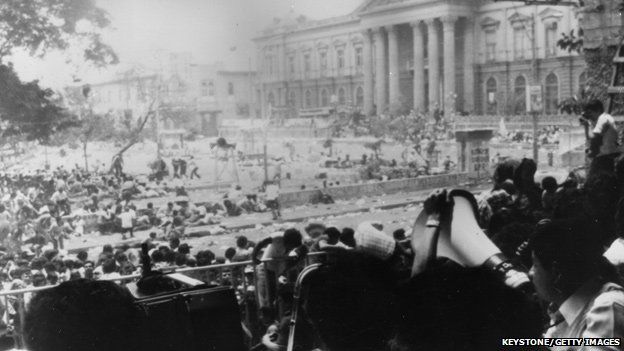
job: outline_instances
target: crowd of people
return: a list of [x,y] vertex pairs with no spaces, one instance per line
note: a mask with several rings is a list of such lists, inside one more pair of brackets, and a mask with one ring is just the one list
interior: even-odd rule
[[[552,125],[550,126],[546,126],[538,130],[538,137],[537,135],[539,145],[556,145],[560,143],[560,140],[562,131],[559,126]],[[498,137],[500,142],[510,142],[526,144],[533,144],[533,133],[529,132],[525,132],[518,130],[512,131],[503,131],[504,135],[499,135]]]
[[[537,165],[532,159],[504,160],[495,166],[492,188],[475,197],[464,192],[469,213],[454,213],[456,199],[447,190],[435,192],[424,201],[422,215],[415,221],[411,237],[404,227],[388,234],[381,222],[370,220],[353,227],[339,228],[321,223],[310,223],[303,232],[293,227],[278,231],[254,244],[242,236],[237,238],[236,247],[228,248],[222,258],[207,250],[191,255],[189,246],[176,235],[169,235],[161,244],[155,232],[146,242],[153,267],[188,267],[240,262],[248,267],[232,267],[218,272],[208,270],[194,273],[195,277],[210,284],[236,287],[240,303],[252,303],[258,308],[245,310],[245,321],[256,321],[244,327],[253,350],[284,349],[293,327],[298,327],[293,340],[299,349],[362,350],[500,350],[502,338],[526,339],[543,337],[573,338],[608,338],[621,341],[624,336],[624,187],[624,155],[618,151],[615,124],[600,102],[594,101],[587,105],[585,116],[591,145],[587,153],[592,161],[585,174],[572,171],[562,183],[547,175],[538,184],[535,180]],[[140,272],[141,260],[135,248],[106,246],[95,261],[82,252],[70,260],[54,249],[37,254],[24,253],[4,258],[2,274],[9,289],[74,280],[97,279],[121,280],[122,276]],[[502,262],[493,269],[483,262],[471,263],[467,259],[439,256],[438,240],[450,230],[468,230],[453,223],[473,219]],[[22,295],[25,305],[30,298],[36,300],[35,309],[28,309],[26,322],[35,320],[51,307],[39,302],[46,294]],[[314,262],[323,264],[306,280],[307,288],[302,295],[297,284],[303,268]],[[4,304],[6,319],[16,326],[21,322],[17,300]],[[591,350],[618,350],[622,346],[609,342]],[[27,340],[39,332],[27,324]],[[56,205],[62,212],[64,198],[56,196]],[[570,345],[555,345],[554,349],[571,350]],[[305,316],[291,323],[298,311]],[[230,199],[237,199],[235,187]]]

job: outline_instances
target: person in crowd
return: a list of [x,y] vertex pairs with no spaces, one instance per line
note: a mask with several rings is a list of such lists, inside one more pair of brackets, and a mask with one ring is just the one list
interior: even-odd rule
[[121,220],[121,225],[122,239],[126,240],[126,234],[129,233],[130,237],[134,237],[134,223],[136,216],[129,206],[124,206],[124,212],[119,215],[119,219]]
[[558,186],[557,182],[555,178],[551,176],[547,176],[542,179],[541,185],[543,190],[541,200],[542,198],[542,207],[544,211],[548,214],[552,214],[554,210],[555,201],[556,193]]
[[618,146],[618,133],[614,118],[605,111],[603,103],[599,99],[595,99],[588,102],[585,106],[581,121],[585,129],[586,137],[590,142],[590,147],[587,153],[592,160],[590,173],[600,169],[608,171],[612,171],[614,166],[614,160],[620,153]]
[[141,349],[140,326],[144,317],[134,305],[134,300],[128,291],[112,282],[104,281],[91,281],[80,279],[72,281],[65,282],[54,288],[42,291],[36,294],[31,301],[24,320],[24,330],[26,346],[30,351],[85,350],[99,351],[122,350],[132,351]]
[[[540,221],[528,244],[532,255],[532,265],[530,273],[538,295],[550,305],[548,309],[551,319],[545,337],[586,338],[624,338],[624,289],[616,270],[603,255],[604,249],[600,242],[595,239],[588,221],[580,218]],[[603,346],[602,350],[618,349]]]
[[277,220],[281,219],[281,214],[279,198],[279,185],[274,182],[266,182],[264,186],[265,192],[264,190],[265,196],[266,206],[271,209],[271,212],[273,216],[273,220]]
[[198,172],[198,167],[196,161],[195,162],[193,155],[192,157],[191,155],[189,164],[190,174],[190,179],[193,179],[195,176],[197,179],[201,179],[201,178]]

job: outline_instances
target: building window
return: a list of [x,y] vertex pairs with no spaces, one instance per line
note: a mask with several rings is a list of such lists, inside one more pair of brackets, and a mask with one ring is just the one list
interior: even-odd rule
[[344,49],[339,49],[336,51],[337,63],[337,67],[340,73],[345,68],[345,64]]
[[311,57],[309,53],[306,53],[303,58],[304,58],[304,70],[307,74],[308,73],[311,71]]
[[215,94],[215,88],[214,83],[211,79],[208,84],[208,96],[209,96],[213,97]]
[[338,102],[340,105],[344,105],[346,103],[346,99],[345,90],[344,88],[340,88],[338,91]]
[[229,96],[233,96],[234,94],[234,84],[231,82],[229,82],[228,85],[228,94]]
[[355,100],[357,106],[362,107],[364,103],[364,94],[363,89],[362,87],[358,87],[356,90]]
[[497,113],[497,84],[496,80],[491,76],[486,83],[486,114],[493,115]]
[[273,107],[275,104],[275,97],[272,91],[268,94],[267,101],[268,105],[271,107]]
[[325,107],[329,105],[329,100],[328,93],[326,89],[322,89],[320,93],[320,97],[321,107]]
[[581,98],[585,97],[587,89],[587,75],[585,71],[579,75],[579,84],[578,93]]
[[319,62],[321,75],[324,76],[327,74],[328,63],[327,58],[327,52],[325,51],[323,51],[319,53]]
[[305,106],[306,108],[310,108],[313,106],[312,97],[312,93],[310,90],[306,90],[305,93]]
[[265,59],[265,60],[267,67],[267,71],[269,75],[272,75],[273,73],[273,57],[271,56],[267,56]]
[[554,73],[550,73],[546,78],[545,83],[545,114],[558,114],[559,85],[558,77]]
[[206,80],[202,80],[201,82],[200,91],[201,96],[208,96],[208,83]]
[[496,32],[492,30],[487,30],[485,33],[486,55],[486,61],[488,62],[495,61],[496,59]]
[[289,99],[288,104],[293,107],[296,106],[296,95],[295,91],[290,91],[289,94]]
[[513,29],[514,52],[514,59],[525,59],[525,44],[526,30],[524,26],[523,26],[518,26]]
[[523,76],[519,76],[515,79],[514,86],[514,113],[517,115],[526,114],[526,80]]
[[557,40],[558,42],[557,35],[558,27],[557,22],[553,22],[546,25],[545,41],[546,53],[546,57],[551,57],[556,56],[557,52]]
[[355,64],[357,68],[359,68],[363,67],[363,48],[361,47],[356,47],[355,50]]
[[293,56],[289,56],[288,59],[289,70],[290,74],[294,74],[295,72],[295,57]]

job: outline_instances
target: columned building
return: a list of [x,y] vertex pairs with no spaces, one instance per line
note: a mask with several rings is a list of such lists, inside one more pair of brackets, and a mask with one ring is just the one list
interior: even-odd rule
[[291,13],[286,18],[278,19],[254,39],[257,46],[259,84],[256,89],[257,98],[266,106],[289,107],[299,110],[344,105],[356,107],[366,114],[406,111],[410,109],[425,111],[436,110],[469,112],[473,114],[524,114],[525,95],[529,85],[541,85],[544,93],[545,112],[555,114],[559,100],[575,95],[584,84],[584,60],[576,54],[559,49],[555,44],[562,32],[568,33],[579,25],[572,8],[563,6],[542,6],[480,0],[364,0],[363,4],[349,15],[321,20],[311,20]]

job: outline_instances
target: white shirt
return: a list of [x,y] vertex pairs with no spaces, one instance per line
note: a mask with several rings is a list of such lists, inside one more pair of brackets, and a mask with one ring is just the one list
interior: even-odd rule
[[614,118],[610,115],[606,113],[602,113],[598,118],[595,126],[593,130],[593,134],[600,134],[602,137],[602,144],[600,148],[600,155],[606,155],[618,152],[618,144],[617,146],[618,135],[616,127]]
[[121,224],[122,228],[132,228],[133,226],[133,221],[134,217],[131,212],[127,211],[129,212],[124,212],[119,215],[119,217],[121,220]]
[[604,255],[613,265],[617,265],[624,264],[624,238],[619,238],[614,241],[604,254]]
[[270,184],[266,186],[266,190],[265,192],[267,201],[268,200],[277,200],[279,196],[279,187],[275,184]]
[[[602,284],[596,280],[592,279],[580,288],[561,305],[551,318],[553,323],[562,322],[547,330],[545,337],[550,338],[624,338],[624,288],[614,283],[608,283]],[[588,348],[553,347],[552,350],[620,350],[618,346],[592,346]]]

